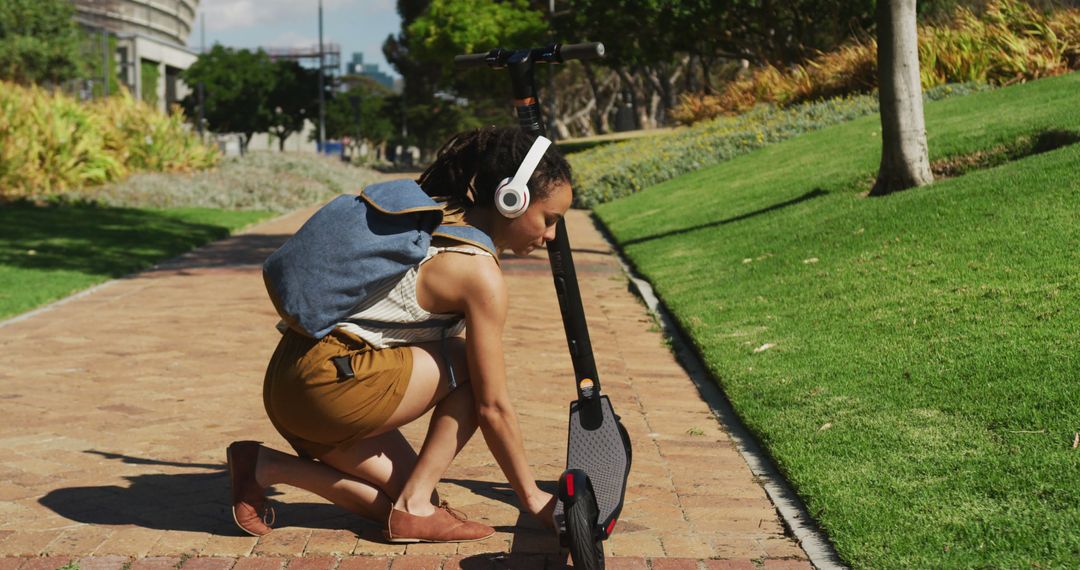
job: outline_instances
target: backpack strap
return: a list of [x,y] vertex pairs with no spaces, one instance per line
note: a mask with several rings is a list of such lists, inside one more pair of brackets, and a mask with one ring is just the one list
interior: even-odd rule
[[433,237],[442,237],[478,247],[489,253],[498,263],[498,254],[491,238],[484,232],[474,227],[465,225],[449,225],[445,224],[437,227],[432,234]]

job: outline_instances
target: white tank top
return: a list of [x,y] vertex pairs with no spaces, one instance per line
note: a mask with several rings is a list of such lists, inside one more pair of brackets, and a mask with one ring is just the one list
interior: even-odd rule
[[376,349],[438,340],[461,333],[465,327],[463,315],[430,313],[419,306],[416,289],[419,267],[440,253],[448,251],[492,257],[490,253],[479,248],[466,246],[462,247],[444,247],[429,247],[425,258],[408,270],[400,280],[390,282],[374,290],[352,313],[346,320],[338,323],[338,327],[360,338]]

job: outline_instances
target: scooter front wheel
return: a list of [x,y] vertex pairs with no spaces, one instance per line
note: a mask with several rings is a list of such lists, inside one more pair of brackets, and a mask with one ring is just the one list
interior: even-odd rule
[[588,570],[603,570],[605,566],[605,561],[602,541],[597,539],[597,534],[595,529],[598,513],[597,503],[595,497],[590,489],[578,489],[578,496],[566,509],[566,522],[569,548],[575,569]]

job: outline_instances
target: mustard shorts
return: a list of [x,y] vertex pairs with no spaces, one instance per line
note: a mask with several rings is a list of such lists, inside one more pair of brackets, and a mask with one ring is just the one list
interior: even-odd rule
[[[337,447],[350,444],[369,435],[387,422],[404,397],[413,368],[412,353],[408,346],[375,349],[360,339],[338,329],[318,341],[288,329],[281,339],[272,357],[265,377],[263,395],[265,409],[273,425],[301,456],[318,458]],[[334,363],[334,358],[350,363],[353,377],[349,378]]]

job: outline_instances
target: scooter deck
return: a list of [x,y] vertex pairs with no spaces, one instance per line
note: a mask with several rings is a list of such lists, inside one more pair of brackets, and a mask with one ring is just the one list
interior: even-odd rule
[[[607,396],[600,396],[600,407],[602,414],[602,422],[592,429],[584,424],[580,401],[571,402],[570,409],[567,457],[567,469],[581,469],[589,477],[596,497],[598,510],[597,524],[601,539],[607,538],[622,509],[628,475],[631,464],[631,450],[629,440]],[[564,505],[561,500],[556,503],[554,516],[556,527],[562,535],[566,530]]]

